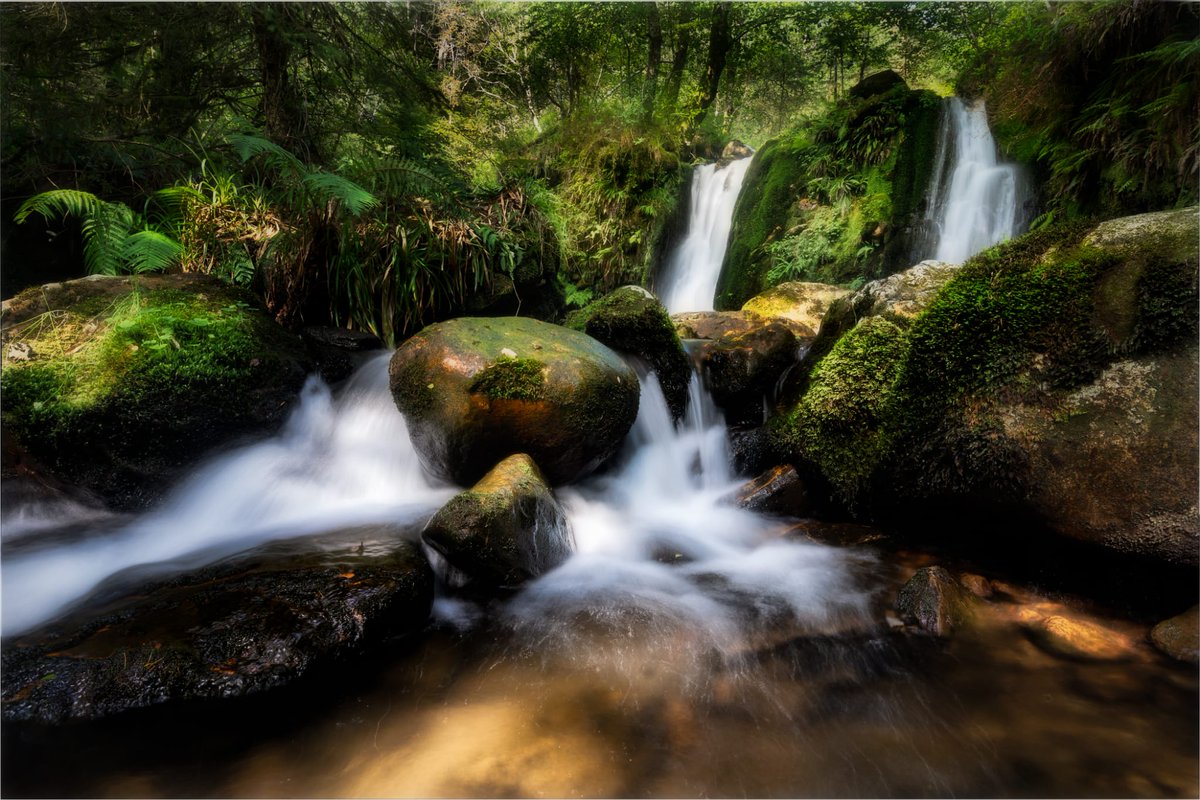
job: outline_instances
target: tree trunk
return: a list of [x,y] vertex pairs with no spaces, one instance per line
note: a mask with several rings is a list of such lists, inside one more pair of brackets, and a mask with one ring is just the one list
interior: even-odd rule
[[732,37],[730,21],[732,3],[727,0],[716,4],[713,10],[705,77],[698,111],[693,124],[698,124],[705,117],[716,98],[720,82],[732,44]]
[[684,74],[690,52],[690,36],[687,32],[677,31],[677,39],[674,48],[671,66],[666,88],[665,105],[670,108],[674,108],[677,104]]
[[648,24],[647,39],[647,62],[645,78],[645,83],[643,87],[643,119],[647,124],[653,117],[662,52],[663,39],[660,14],[657,1],[647,3]]
[[304,105],[289,77],[292,47],[284,32],[287,25],[294,24],[296,11],[288,4],[255,4],[251,11],[254,39],[258,53],[261,82],[263,91],[261,104],[265,136],[307,162],[312,163],[318,161],[318,155],[308,136],[307,116]]

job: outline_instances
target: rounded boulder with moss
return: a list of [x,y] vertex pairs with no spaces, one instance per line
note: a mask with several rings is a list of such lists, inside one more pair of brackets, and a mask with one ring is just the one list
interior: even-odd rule
[[587,475],[616,452],[638,413],[639,384],[636,375],[613,350],[581,332],[529,318],[461,318],[429,326],[398,347],[389,367],[391,394],[407,421],[412,440],[428,471],[462,485],[472,485],[504,458],[517,452],[530,454],[552,484],[567,483]]
[[678,419],[686,412],[691,367],[673,323],[665,308],[651,292],[639,286],[624,286],[568,316],[565,325],[585,333],[613,348],[645,360],[655,372],[673,416]]
[[1108,221],[1092,229],[1079,225],[1041,231],[979,254],[959,268],[927,263],[836,302],[770,426],[773,445],[796,465],[820,473],[844,503],[862,514],[927,515],[938,509],[972,508],[980,520],[1036,518],[1051,532],[1162,562],[1194,566],[1200,549],[1200,518],[1197,514],[1197,316],[1198,214],[1191,208]]
[[2,324],[5,432],[62,480],[93,490],[116,508],[138,508],[150,503],[202,455],[237,437],[266,433],[281,423],[302,386],[310,366],[302,342],[272,321],[249,293],[227,287],[212,277],[197,275],[94,277],[31,288],[4,303]]

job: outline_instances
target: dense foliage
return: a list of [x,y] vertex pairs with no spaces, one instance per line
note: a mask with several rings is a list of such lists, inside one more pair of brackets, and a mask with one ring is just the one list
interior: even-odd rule
[[130,272],[165,269],[206,272],[254,289],[286,324],[345,324],[394,340],[431,321],[462,312],[559,314],[623,283],[646,283],[691,164],[716,157],[733,137],[757,147],[788,130],[774,150],[804,151],[804,180],[784,188],[789,211],[768,243],[774,279],[802,277],[839,281],[876,273],[888,241],[878,222],[910,208],[912,176],[900,148],[926,135],[898,133],[914,110],[898,100],[864,109],[848,90],[877,69],[894,68],[910,86],[945,94],[953,83],[989,96],[1011,155],[1037,164],[1047,185],[1045,211],[1060,216],[1184,201],[1194,194],[1197,53],[1193,7],[1134,2],[1032,5],[937,3],[510,3],[439,0],[413,3],[75,4],[7,3],[1,6],[4,293],[83,271]]

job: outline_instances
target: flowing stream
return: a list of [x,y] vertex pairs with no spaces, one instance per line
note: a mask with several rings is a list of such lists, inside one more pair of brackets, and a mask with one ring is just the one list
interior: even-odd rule
[[958,264],[984,249],[1021,233],[1029,222],[1025,213],[1029,190],[1028,183],[1018,165],[998,162],[996,145],[988,126],[986,110],[982,99],[969,104],[957,97],[950,97],[943,113],[934,168],[928,195],[926,225],[931,229],[925,257]]
[[658,286],[659,297],[670,313],[713,310],[716,288],[731,229],[733,212],[743,181],[752,159],[748,157],[722,165],[718,163],[699,165],[693,172],[687,233],[683,241],[668,259]]

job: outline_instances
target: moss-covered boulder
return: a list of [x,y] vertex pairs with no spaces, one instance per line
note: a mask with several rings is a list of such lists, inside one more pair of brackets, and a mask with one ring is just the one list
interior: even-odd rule
[[94,277],[29,289],[4,303],[0,331],[3,347],[3,423],[6,437],[15,437],[25,451],[68,482],[87,487],[118,508],[143,507],[207,451],[238,437],[268,433],[283,420],[311,367],[302,342],[272,321],[248,293],[226,287],[211,277],[196,275]]
[[654,370],[673,416],[678,420],[686,410],[691,372],[690,364],[671,319],[665,308],[652,293],[638,286],[624,286],[579,310],[571,313],[564,322],[567,327],[583,332],[616,350],[642,359]]
[[528,453],[554,485],[573,481],[590,472],[615,453],[638,414],[639,386],[636,374],[613,350],[579,331],[526,318],[506,318],[462,318],[431,325],[405,342],[394,354],[389,367],[391,392],[398,407],[406,417],[414,445],[429,472],[465,486],[476,482],[503,458],[516,453]]
[[533,460],[525,454],[516,454],[503,460],[471,488],[455,496],[435,514],[422,534],[422,539],[457,569],[482,586],[494,588],[513,588],[559,564],[568,557],[572,549],[569,526],[565,514]]
[[919,569],[904,585],[899,592],[895,604],[896,611],[904,622],[916,625],[928,633],[938,637],[945,638],[970,624],[976,613],[977,599],[964,585],[943,567],[932,566]]
[[1197,514],[1197,312],[1198,220],[1196,208],[1112,221],[1093,228],[1076,226],[1038,232],[981,253],[959,269],[929,263],[836,302],[769,427],[773,445],[806,474],[819,473],[847,505],[861,515],[885,516],[941,507],[1036,516],[1052,531],[1124,552],[1176,563],[1195,564],[1200,550]]
[[752,298],[744,303],[741,310],[755,317],[766,319],[782,319],[796,326],[798,335],[815,336],[819,331],[824,317],[833,302],[849,294],[849,289],[819,283],[792,281],[780,284]]
[[4,720],[49,723],[103,717],[140,708],[197,699],[229,699],[278,688],[386,637],[417,633],[427,625],[433,600],[434,575],[419,545],[391,527],[353,528],[315,537],[309,542],[265,545],[237,558],[171,578],[134,585],[123,595],[107,594],[101,612],[92,606],[30,632],[4,639],[1,706]]
[[735,208],[729,244],[718,283],[714,305],[719,310],[736,309],[771,286],[786,281],[814,281],[841,285],[884,276],[911,265],[913,239],[922,217],[934,161],[941,102],[933,92],[910,90],[904,83],[881,79],[877,90],[846,98],[759,149],[748,171]]

